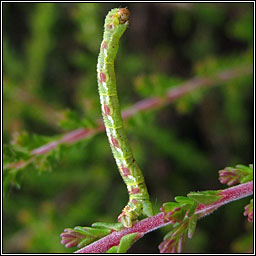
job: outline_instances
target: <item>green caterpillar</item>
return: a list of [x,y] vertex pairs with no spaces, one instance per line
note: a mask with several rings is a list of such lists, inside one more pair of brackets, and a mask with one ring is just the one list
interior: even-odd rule
[[101,108],[107,135],[112,151],[120,173],[127,187],[129,195],[129,201],[118,218],[118,221],[122,223],[125,227],[131,227],[134,221],[142,214],[148,216],[152,216],[152,208],[147,189],[143,175],[134,158],[124,129],[123,124],[116,87],[116,81],[114,69],[114,61],[117,53],[119,40],[126,29],[128,25],[128,21],[130,13],[128,9],[124,8],[117,8],[111,10],[106,17],[104,28],[104,34],[98,59],[97,70],[98,88],[100,96]]

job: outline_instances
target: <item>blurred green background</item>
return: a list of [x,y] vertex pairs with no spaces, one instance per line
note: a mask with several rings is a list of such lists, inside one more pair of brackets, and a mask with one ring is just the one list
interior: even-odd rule
[[[104,17],[111,8],[128,7],[131,12],[130,25],[121,40],[115,66],[120,104],[123,109],[144,98],[164,95],[167,89],[176,86],[193,77],[202,76],[214,77],[217,73],[226,70],[253,64],[253,3],[68,3],[10,3],[3,3],[3,138],[8,147],[17,146],[25,152],[55,139],[58,135],[81,126],[87,127],[101,116],[96,77],[97,57],[103,33]],[[253,163],[253,74],[248,74],[235,79],[230,79],[213,87],[197,90],[159,109],[137,114],[124,122],[135,157],[144,174],[156,214],[164,202],[173,200],[176,195],[185,195],[191,191],[227,188],[218,182],[218,169],[239,164]],[[5,253],[63,253],[74,252],[74,248],[66,249],[60,242],[60,233],[67,227],[88,226],[97,221],[114,222],[128,200],[126,188],[117,170],[105,133],[101,133],[69,146],[60,146],[46,156],[36,159],[35,163],[18,170],[7,169],[4,177],[9,183],[3,206],[3,249]],[[199,221],[194,237],[185,243],[184,253],[244,253],[252,251],[252,226],[243,215],[243,208],[251,198],[246,198],[223,207],[209,216]],[[169,228],[165,227],[145,236],[130,249],[128,253],[158,253],[158,246]]]

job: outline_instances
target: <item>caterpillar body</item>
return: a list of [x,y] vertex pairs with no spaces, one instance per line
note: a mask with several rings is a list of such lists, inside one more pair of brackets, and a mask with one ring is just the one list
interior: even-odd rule
[[106,17],[105,21],[103,41],[102,41],[98,59],[97,70],[98,89],[100,97],[101,106],[104,123],[109,142],[119,171],[127,187],[129,195],[129,199],[128,203],[124,208],[118,218],[118,221],[122,223],[125,227],[131,227],[140,215],[152,216],[152,208],[147,189],[143,175],[134,158],[124,129],[123,124],[116,87],[116,81],[114,67],[114,61],[117,53],[119,40],[122,35],[128,26],[129,10],[125,8],[117,8],[111,10]]

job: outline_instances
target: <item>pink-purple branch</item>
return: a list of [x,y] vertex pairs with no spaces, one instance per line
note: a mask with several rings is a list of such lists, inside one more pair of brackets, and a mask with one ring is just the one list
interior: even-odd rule
[[[127,234],[138,232],[145,234],[169,224],[171,223],[164,220],[165,213],[160,213],[152,217],[147,218],[136,223],[130,228],[126,228],[120,231],[116,231],[101,239],[83,248],[76,251],[75,253],[103,253],[113,246],[118,245],[122,237]],[[253,194],[253,181],[235,186],[225,189],[220,192],[220,195],[223,195],[221,199],[214,203],[206,205],[201,204],[197,207],[196,214],[199,214],[200,218],[206,215],[213,210],[218,208],[225,204],[229,203],[236,200],[249,196]]]
[[[167,104],[191,92],[196,89],[203,87],[208,87],[216,85],[219,83],[242,76],[252,73],[252,65],[226,70],[214,75],[209,77],[193,78],[167,91],[165,97],[152,97],[145,99],[139,101],[132,106],[122,112],[123,119],[126,119],[134,115],[139,112],[157,108]],[[98,120],[98,124],[97,128],[90,129],[86,128],[80,128],[67,133],[63,135],[59,140],[53,141],[31,151],[31,159],[8,164],[6,167],[19,169],[25,166],[29,163],[33,161],[34,157],[38,155],[45,154],[56,148],[59,144],[69,144],[74,143],[83,139],[88,138],[100,132],[104,131],[104,126],[102,120]]]

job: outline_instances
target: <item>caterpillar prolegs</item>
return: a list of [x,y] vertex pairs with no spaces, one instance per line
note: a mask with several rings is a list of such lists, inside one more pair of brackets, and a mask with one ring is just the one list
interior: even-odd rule
[[122,35],[128,26],[129,10],[125,8],[117,8],[111,10],[106,17],[104,28],[104,34],[98,59],[97,69],[98,87],[100,98],[102,113],[107,134],[110,145],[120,173],[127,187],[129,195],[129,201],[118,218],[118,221],[122,223],[125,227],[131,227],[134,221],[142,214],[148,216],[152,216],[152,208],[147,189],[145,184],[143,175],[134,158],[124,129],[123,124],[116,87],[116,81],[114,69],[114,61],[117,53],[119,40]]

